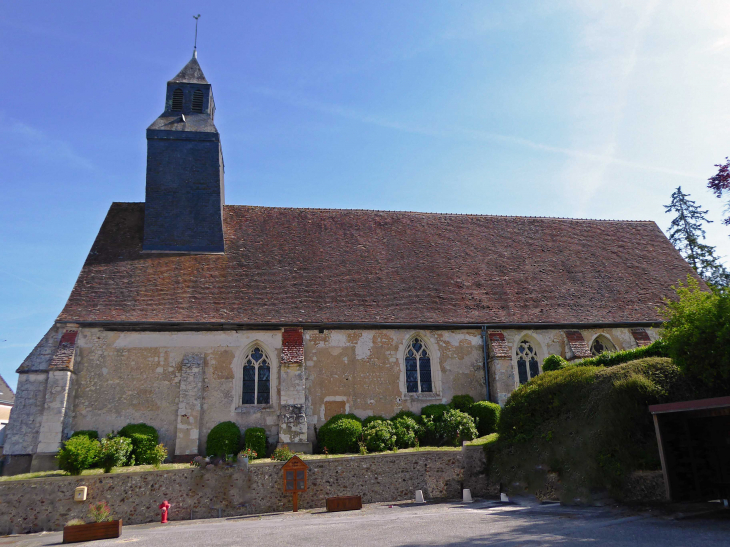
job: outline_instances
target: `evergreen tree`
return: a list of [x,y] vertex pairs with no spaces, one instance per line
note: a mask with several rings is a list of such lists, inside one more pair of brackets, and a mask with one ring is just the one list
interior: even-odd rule
[[677,216],[673,220],[669,228],[669,238],[672,243],[697,273],[701,277],[709,284],[716,287],[723,287],[730,286],[730,273],[720,262],[715,253],[715,248],[701,242],[707,237],[702,224],[713,222],[706,218],[708,211],[703,210],[678,187],[672,195],[672,201],[669,205],[665,205],[666,213],[676,212]]
[[[726,164],[716,164],[715,167],[719,168],[717,174],[716,174],[708,180],[708,187],[715,193],[716,197],[721,198],[726,191],[730,195],[730,158],[726,158]],[[723,220],[723,224],[730,225],[730,215]],[[730,213],[730,199],[728,202],[726,211]]]

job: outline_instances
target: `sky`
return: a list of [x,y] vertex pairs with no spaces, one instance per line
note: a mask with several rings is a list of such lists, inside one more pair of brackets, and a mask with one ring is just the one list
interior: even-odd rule
[[373,209],[482,214],[654,220],[665,232],[672,218],[663,211],[678,185],[710,213],[706,240],[724,257],[730,257],[730,227],[721,225],[724,206],[705,186],[730,151],[730,5],[725,1],[594,0],[510,1],[336,0],[300,1],[25,1],[0,4],[0,54],[3,60],[0,129],[0,373],[15,389],[18,367],[60,313],[111,202],[144,200],[146,150],[145,129],[163,110],[166,84],[191,58],[195,15],[199,13],[198,59],[214,93],[225,161],[226,204]]

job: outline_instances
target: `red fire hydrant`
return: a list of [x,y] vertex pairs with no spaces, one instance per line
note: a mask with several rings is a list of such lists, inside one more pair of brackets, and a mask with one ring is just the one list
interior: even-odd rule
[[167,523],[168,521],[168,510],[171,505],[169,504],[167,500],[165,500],[158,506],[161,510],[161,523]]

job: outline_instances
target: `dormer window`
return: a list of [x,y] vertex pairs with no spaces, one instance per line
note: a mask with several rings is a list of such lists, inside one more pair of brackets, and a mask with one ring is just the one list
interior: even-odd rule
[[172,103],[171,110],[174,111],[182,111],[183,107],[183,90],[180,88],[178,88],[173,91],[172,99]]
[[192,101],[192,111],[198,113],[203,113],[203,108],[204,96],[202,91],[198,89],[194,91]]

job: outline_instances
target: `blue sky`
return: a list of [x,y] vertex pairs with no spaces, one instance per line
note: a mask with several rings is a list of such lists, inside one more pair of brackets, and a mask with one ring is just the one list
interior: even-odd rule
[[0,17],[3,92],[0,104],[0,177],[3,199],[0,218],[0,372],[14,388],[16,368],[49,327],[62,308],[111,202],[144,200],[146,128],[162,111],[166,83],[191,57],[195,13],[200,13],[199,61],[214,90],[226,165],[226,201],[230,204],[381,209],[468,213],[655,220],[665,230],[670,220],[662,206],[679,184],[710,212],[708,242],[730,256],[730,228],[720,225],[723,204],[706,190],[706,180],[730,151],[730,7],[726,2],[646,1],[415,1],[127,2],[4,2]]

